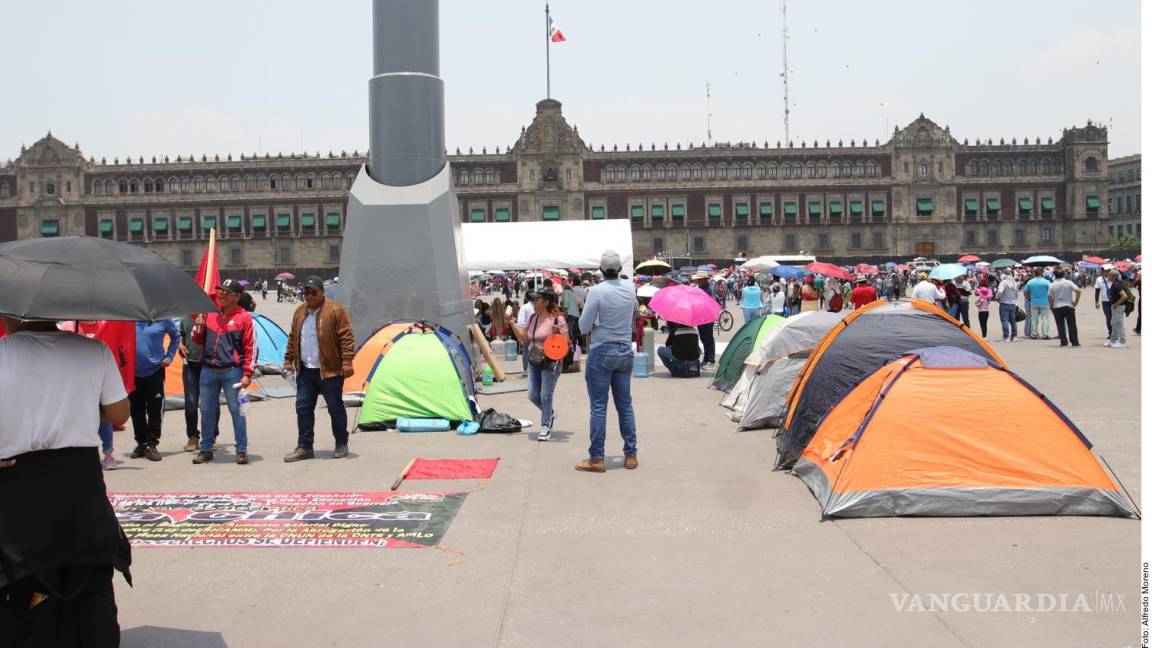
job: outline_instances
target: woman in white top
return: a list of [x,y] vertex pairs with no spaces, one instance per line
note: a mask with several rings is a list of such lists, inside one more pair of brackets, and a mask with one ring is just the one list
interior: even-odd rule
[[1000,304],[999,313],[1002,330],[1002,341],[1016,341],[1017,335],[1016,302],[1018,298],[1019,288],[1010,270],[1004,272],[996,290],[995,299]]

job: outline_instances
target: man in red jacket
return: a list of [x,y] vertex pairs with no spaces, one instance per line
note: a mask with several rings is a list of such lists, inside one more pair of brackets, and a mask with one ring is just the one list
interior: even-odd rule
[[195,465],[214,460],[213,445],[216,439],[220,392],[223,390],[233,424],[237,464],[248,464],[246,418],[240,409],[239,398],[240,390],[249,387],[256,365],[255,328],[251,315],[237,304],[244,289],[235,279],[227,279],[216,288],[221,307],[220,311],[204,316],[198,316],[192,334],[193,341],[202,346],[203,350],[200,384],[200,407],[202,431],[199,452],[192,458]]

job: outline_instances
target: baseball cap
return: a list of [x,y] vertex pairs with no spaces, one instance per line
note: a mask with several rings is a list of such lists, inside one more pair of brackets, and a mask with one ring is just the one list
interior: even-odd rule
[[319,276],[313,275],[307,277],[301,285],[306,289],[310,288],[323,291],[324,287],[323,280]]
[[601,257],[600,264],[600,269],[608,271],[620,271],[622,268],[622,264],[620,256],[617,252],[610,250],[605,250]]
[[217,286],[217,290],[234,294],[240,294],[244,292],[243,288],[237,280],[231,279],[226,279]]

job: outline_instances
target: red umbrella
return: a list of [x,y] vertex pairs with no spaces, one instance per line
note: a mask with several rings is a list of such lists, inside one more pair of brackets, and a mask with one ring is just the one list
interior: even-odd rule
[[574,267],[569,269],[569,272],[575,274],[581,274],[583,271],[579,268]]
[[961,256],[958,260],[959,263],[974,263],[982,260],[979,256],[973,255],[964,255],[966,256]]
[[291,273],[287,272],[282,272],[274,277],[275,280],[288,280],[295,279],[295,275]]
[[833,264],[824,262],[812,262],[804,267],[813,273],[845,280],[851,280],[852,275],[842,268]]
[[1131,263],[1124,261],[1115,263],[1114,268],[1122,272],[1128,272],[1132,267]]
[[[1082,259],[1082,261],[1090,263],[1098,264],[1102,264],[1107,263],[1107,260],[1096,256],[1087,256]],[[1139,258],[1136,259],[1139,260]]]
[[1134,260],[1139,263],[1140,262],[1141,262],[1142,255],[1137,255]]

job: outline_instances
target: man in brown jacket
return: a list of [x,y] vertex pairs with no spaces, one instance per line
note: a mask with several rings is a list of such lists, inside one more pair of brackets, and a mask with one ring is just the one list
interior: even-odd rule
[[295,373],[297,390],[296,408],[298,427],[298,443],[296,448],[284,457],[284,462],[293,462],[313,458],[315,410],[319,394],[323,394],[331,420],[335,444],[334,458],[345,458],[348,453],[348,428],[347,415],[342,399],[344,379],[353,377],[354,337],[347,311],[341,306],[326,299],[322,278],[310,275],[303,283],[305,301],[294,313],[284,364],[285,378]]

